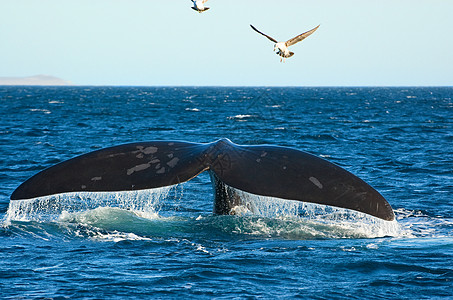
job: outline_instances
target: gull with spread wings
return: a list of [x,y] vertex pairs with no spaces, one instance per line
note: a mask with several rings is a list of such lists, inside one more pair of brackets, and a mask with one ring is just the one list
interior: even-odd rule
[[208,1],[209,0],[191,0],[193,3],[193,7],[190,7],[200,13],[201,13],[209,9],[208,7],[204,7],[204,3]]
[[265,34],[261,32],[252,25],[250,25],[253,30],[266,37],[270,40],[275,43],[274,47],[274,51],[278,51],[275,53],[280,56],[281,56],[280,61],[285,61],[285,59],[290,57],[294,55],[294,52],[290,52],[288,48],[288,47],[293,45],[303,40],[307,37],[311,35],[313,33],[318,29],[320,25],[289,40],[285,42],[279,42],[270,36]]

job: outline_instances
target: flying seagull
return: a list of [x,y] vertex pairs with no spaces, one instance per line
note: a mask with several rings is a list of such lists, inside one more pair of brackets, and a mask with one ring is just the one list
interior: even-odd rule
[[282,57],[281,58],[280,60],[281,62],[290,57],[294,55],[294,52],[290,52],[288,48],[288,47],[293,45],[301,41],[313,33],[318,29],[320,25],[289,40],[285,42],[279,42],[270,36],[265,34],[261,32],[252,25],[250,25],[252,29],[264,36],[268,38],[270,40],[275,43],[274,47],[274,51],[277,51],[276,54]]
[[209,0],[191,0],[193,3],[193,7],[190,7],[200,13],[201,13],[209,9],[208,7],[204,7],[204,3],[208,1]]

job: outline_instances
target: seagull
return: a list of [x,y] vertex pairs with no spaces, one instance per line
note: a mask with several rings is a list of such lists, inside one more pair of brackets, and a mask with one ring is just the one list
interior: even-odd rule
[[193,7],[190,7],[200,13],[201,13],[209,9],[208,7],[204,7],[204,3],[208,1],[209,0],[191,0],[193,3]]
[[289,52],[288,47],[293,45],[301,41],[313,33],[318,29],[320,25],[316,27],[289,40],[285,42],[279,42],[273,38],[268,35],[265,34],[256,29],[253,25],[250,25],[253,30],[266,37],[270,40],[275,43],[274,47],[274,51],[278,51],[275,53],[280,56],[281,56],[280,61],[280,62],[285,61],[285,59],[290,57],[294,55],[294,52]]

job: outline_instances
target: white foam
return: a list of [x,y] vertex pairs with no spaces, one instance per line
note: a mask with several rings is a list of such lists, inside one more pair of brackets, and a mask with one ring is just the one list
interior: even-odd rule
[[30,111],[35,112],[43,112],[45,114],[51,114],[51,111],[50,111],[46,109],[30,109]]
[[453,225],[453,221],[451,218],[435,217],[429,216],[421,212],[422,211],[407,210],[403,208],[395,210],[396,218],[403,230],[408,233],[406,237],[415,238],[413,237],[424,238],[433,238],[433,237],[437,238],[452,237],[452,232],[445,231],[443,230],[439,231],[439,228],[449,228]]
[[238,114],[240,115],[236,115],[232,117],[228,117],[228,119],[243,119],[248,118],[255,117],[254,115],[246,114]]
[[97,234],[93,235],[91,239],[99,241],[111,242],[132,241],[151,241],[152,239],[150,238],[139,236],[133,233],[129,233],[114,231],[115,232],[103,233],[97,232]]

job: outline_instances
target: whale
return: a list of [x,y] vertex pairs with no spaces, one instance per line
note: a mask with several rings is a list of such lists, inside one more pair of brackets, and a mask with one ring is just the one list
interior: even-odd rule
[[257,195],[338,207],[361,212],[388,221],[393,221],[395,217],[392,207],[378,191],[360,178],[341,167],[322,158],[294,148],[272,145],[238,145],[225,138],[209,143],[198,143],[182,141],[153,141],[129,143],[101,149],[78,156],[51,166],[39,172],[18,186],[11,195],[10,201],[30,199],[58,194],[76,192],[112,192],[151,189],[179,184],[192,179],[205,171],[209,172],[214,191],[213,213],[221,215],[234,214],[234,207],[241,204],[241,195],[237,190]]

